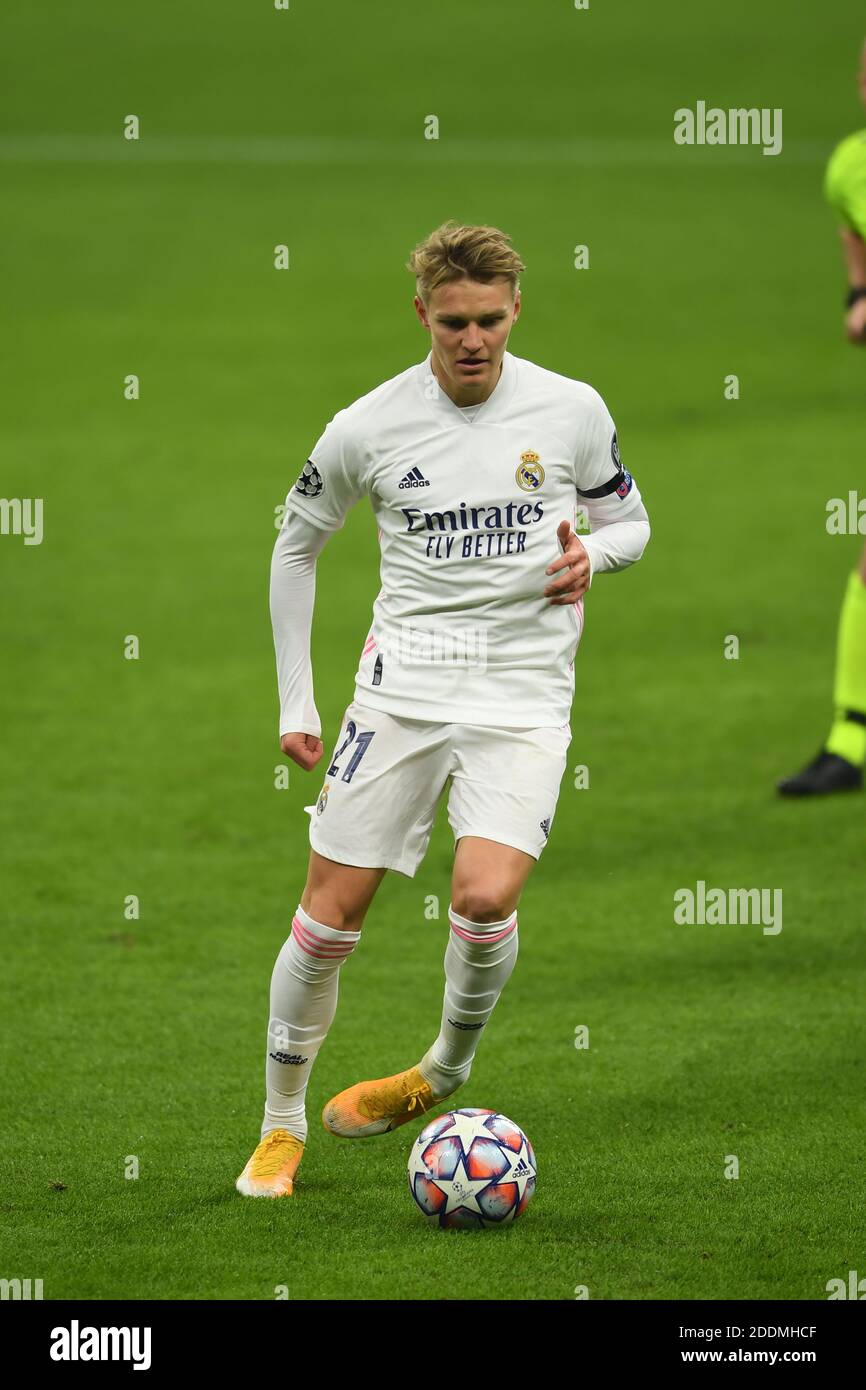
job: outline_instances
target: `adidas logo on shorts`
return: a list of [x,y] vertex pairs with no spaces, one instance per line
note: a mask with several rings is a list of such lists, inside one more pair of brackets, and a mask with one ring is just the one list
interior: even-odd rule
[[546,817],[539,823],[546,840],[549,838],[549,834],[551,821],[551,817]]
[[426,480],[418,467],[413,467],[403,478],[398,485],[399,489],[413,488],[430,486],[430,482]]

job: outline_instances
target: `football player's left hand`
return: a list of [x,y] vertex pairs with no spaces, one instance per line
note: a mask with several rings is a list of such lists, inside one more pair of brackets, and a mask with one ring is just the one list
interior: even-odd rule
[[550,598],[550,605],[574,604],[589,588],[590,574],[590,562],[586,551],[578,536],[572,529],[569,520],[561,521],[557,529],[557,537],[564,553],[547,567],[546,573],[550,574],[559,569],[565,569],[565,573],[554,580],[545,588],[544,595]]

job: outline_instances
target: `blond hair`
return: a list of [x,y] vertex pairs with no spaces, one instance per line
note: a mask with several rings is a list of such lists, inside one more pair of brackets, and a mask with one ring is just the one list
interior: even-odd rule
[[407,267],[416,277],[417,294],[425,303],[433,290],[443,283],[466,278],[487,284],[497,277],[506,277],[515,295],[519,284],[519,275],[526,267],[511,245],[511,238],[499,229],[484,225],[462,225],[452,220],[441,225],[420,243],[411,254]]

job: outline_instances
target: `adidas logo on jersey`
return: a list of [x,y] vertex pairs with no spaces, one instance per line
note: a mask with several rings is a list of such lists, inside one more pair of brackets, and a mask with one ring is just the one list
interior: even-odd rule
[[430,482],[426,480],[417,465],[409,471],[398,484],[399,489],[413,488],[430,486]]

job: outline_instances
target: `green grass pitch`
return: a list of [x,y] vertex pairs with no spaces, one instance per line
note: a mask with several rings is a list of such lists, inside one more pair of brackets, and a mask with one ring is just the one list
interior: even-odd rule
[[[269,1299],[284,1284],[291,1299],[572,1299],[579,1285],[594,1299],[824,1299],[826,1281],[866,1267],[863,1210],[863,798],[794,806],[774,800],[773,782],[816,750],[828,722],[836,617],[859,540],[826,535],[825,502],[858,486],[866,435],[865,358],[842,340],[842,272],[833,217],[821,201],[822,166],[835,141],[864,122],[854,81],[863,10],[851,0],[815,13],[773,0],[717,6],[548,3],[391,5],[154,3],[141,12],[101,3],[9,7],[3,47],[19,55],[1,140],[7,284],[1,495],[45,499],[43,544],[0,535],[3,1117],[0,1276],[43,1278],[45,1298]],[[447,216],[504,226],[529,265],[511,351],[596,385],[610,406],[654,526],[642,564],[593,585],[578,663],[571,754],[550,842],[520,901],[520,958],[456,1104],[498,1107],[527,1129],[539,1158],[538,1193],[516,1227],[480,1237],[429,1230],[405,1191],[405,1160],[417,1126],[365,1143],[339,1143],[320,1128],[319,1109],[338,1088],[414,1064],[438,1028],[453,843],[443,811],[416,879],[387,876],[341,980],[340,1010],[309,1085],[310,1138],[294,1200],[245,1202],[232,1185],[259,1135],[269,974],[305,881],[307,815],[325,764],[279,791],[276,692],[266,594],[274,512],[333,412],[426,353],[403,263],[414,242]],[[378,584],[375,524],[363,503],[320,559],[313,664],[327,754],[335,743]],[[784,149],[675,147],[672,112],[697,102],[784,109]],[[674,925],[673,893],[697,882],[783,890],[784,927]],[[142,120],[137,144],[120,136],[128,113]],[[140,400],[123,400],[127,374],[140,376]],[[126,635],[139,636],[140,660],[122,659]],[[290,269],[273,269],[276,244],[290,247]],[[590,789],[573,787],[575,765],[590,767]],[[126,895],[140,897],[140,920],[124,919]],[[422,138],[427,115],[439,116],[439,141]],[[573,269],[575,245],[589,246],[589,269]],[[724,399],[727,375],[739,376],[740,399]],[[723,658],[727,635],[739,637],[739,660]]]

